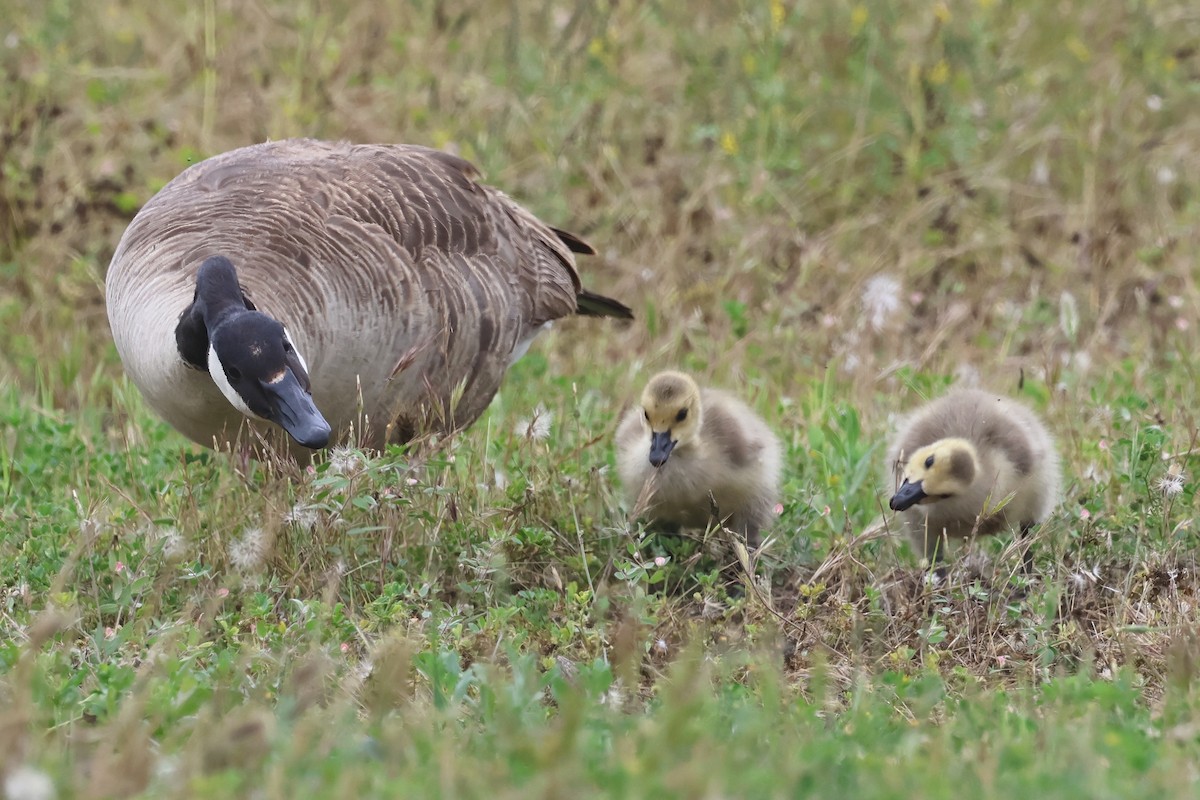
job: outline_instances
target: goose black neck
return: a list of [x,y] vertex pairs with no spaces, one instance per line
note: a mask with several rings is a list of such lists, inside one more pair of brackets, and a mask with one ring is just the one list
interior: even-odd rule
[[209,257],[201,265],[197,273],[193,302],[181,313],[175,332],[177,348],[183,361],[189,366],[207,372],[211,331],[230,315],[255,309],[240,286],[235,267],[227,257],[218,255]]

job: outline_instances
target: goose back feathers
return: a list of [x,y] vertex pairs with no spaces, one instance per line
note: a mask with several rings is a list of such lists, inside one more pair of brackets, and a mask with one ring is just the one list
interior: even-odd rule
[[[191,439],[208,446],[233,438],[247,417],[261,430],[263,419],[283,423],[249,404],[235,402],[244,383],[231,387],[214,368],[226,363],[208,328],[252,312],[280,323],[270,347],[279,346],[275,361],[252,376],[268,383],[288,368],[297,385],[311,387],[311,399],[337,442],[350,438],[371,447],[406,440],[424,430],[454,430],[472,423],[490,403],[506,370],[549,322],[573,313],[630,318],[628,307],[582,289],[573,254],[593,252],[582,240],[546,225],[494,187],[481,184],[471,164],[445,152],[409,145],[356,145],[291,139],[234,150],[189,167],[152,198],[127,227],[106,276],[107,307],[114,340],[127,371],[154,410]],[[220,276],[220,291],[206,300],[197,290],[201,266]],[[291,431],[294,442],[320,446],[319,424],[308,415],[308,443]],[[230,335],[231,347],[262,349],[264,340],[242,341]]]
[[897,487],[889,506],[902,514],[904,527],[917,549],[932,560],[944,551],[945,540],[1019,529],[1024,534],[1050,514],[1059,499],[1060,466],[1053,439],[1037,415],[1021,403],[980,390],[960,388],[924,406],[903,421],[888,450],[889,484]]

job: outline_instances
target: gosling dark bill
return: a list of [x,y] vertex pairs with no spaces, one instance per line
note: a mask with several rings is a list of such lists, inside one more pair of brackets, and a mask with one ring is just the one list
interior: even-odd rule
[[892,510],[901,511],[908,509],[928,496],[924,490],[921,481],[911,482],[906,479],[890,500],[889,505]]

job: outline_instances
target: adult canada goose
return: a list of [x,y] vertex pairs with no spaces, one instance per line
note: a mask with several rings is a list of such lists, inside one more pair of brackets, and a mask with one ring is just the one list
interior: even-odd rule
[[727,392],[699,388],[690,375],[669,371],[654,376],[644,389],[640,403],[627,410],[616,433],[618,470],[630,508],[644,501],[646,518],[653,524],[667,528],[707,526],[714,519],[744,534],[750,546],[758,546],[760,531],[770,522],[779,491],[781,449],[778,439],[752,410]]
[[480,183],[473,165],[451,154],[413,145],[356,145],[309,140],[286,140],[240,148],[193,165],[165,186],[134,218],[117,247],[106,277],[107,309],[114,339],[127,372],[155,411],[190,439],[209,446],[231,441],[248,418],[262,431],[264,419],[281,427],[294,439],[296,453],[349,439],[370,447],[405,441],[422,430],[455,430],[471,424],[490,403],[508,367],[552,320],[574,313],[631,318],[628,307],[582,289],[572,254],[594,252],[575,236],[547,226],[498,190]]
[[[900,469],[902,481],[889,502],[890,508],[903,513],[904,527],[914,544],[932,563],[943,555],[948,538],[962,539],[974,534],[989,535],[1018,527],[1022,538],[1048,516],[1058,501],[1060,481],[1059,459],[1051,436],[1034,412],[1018,402],[976,389],[959,389],[923,407],[906,419],[890,445],[888,457],[889,471]],[[1027,547],[1024,555],[1026,570],[1031,564],[1031,553]]]

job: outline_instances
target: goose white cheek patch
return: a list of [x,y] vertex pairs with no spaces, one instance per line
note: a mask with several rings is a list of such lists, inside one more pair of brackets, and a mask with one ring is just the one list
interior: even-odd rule
[[284,326],[284,337],[288,344],[292,346],[292,349],[300,363],[306,374],[311,374],[306,361],[303,355],[295,345],[288,332],[286,326]]
[[214,349],[210,346],[208,353],[208,364],[210,376],[221,392],[228,400],[236,408],[243,414],[250,417],[257,417],[234,388],[229,380],[224,368]]

